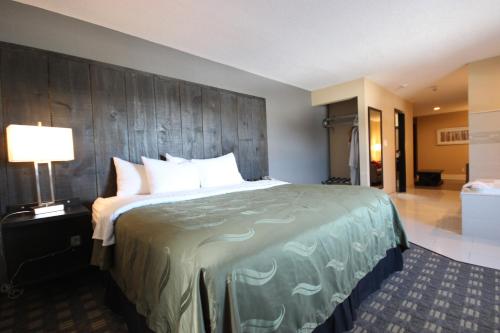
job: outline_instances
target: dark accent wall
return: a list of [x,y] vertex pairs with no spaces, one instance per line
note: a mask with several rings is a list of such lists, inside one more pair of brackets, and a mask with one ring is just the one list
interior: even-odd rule
[[[235,153],[242,176],[250,181],[268,175],[267,139],[265,99],[112,65],[61,54],[0,42],[0,91],[1,101],[0,124],[3,131],[10,124],[36,125],[39,120],[45,125],[73,128],[74,137],[75,161],[54,163],[55,175],[55,193],[57,199],[79,197],[89,206],[97,196],[111,196],[116,194],[115,172],[112,161],[113,156],[139,163],[141,156],[157,158],[166,153],[191,158],[210,158],[231,152]],[[10,163],[6,161],[5,138],[2,134],[2,150],[0,160],[0,205],[3,211],[6,205],[35,202],[34,169],[31,163]],[[44,182],[45,195],[48,187]]]

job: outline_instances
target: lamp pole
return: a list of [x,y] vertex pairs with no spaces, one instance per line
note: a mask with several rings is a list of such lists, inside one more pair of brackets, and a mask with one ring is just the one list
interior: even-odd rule
[[38,162],[35,161],[34,164],[35,172],[36,186],[37,194],[38,206],[42,206],[42,202],[40,186],[39,171]]

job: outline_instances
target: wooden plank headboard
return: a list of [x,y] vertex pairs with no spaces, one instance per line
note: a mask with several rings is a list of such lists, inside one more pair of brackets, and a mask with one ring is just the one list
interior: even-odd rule
[[165,153],[191,158],[210,158],[231,152],[235,153],[242,176],[246,179],[258,179],[268,174],[267,137],[265,99],[117,66],[12,44],[0,42],[0,124],[2,139],[0,146],[0,210],[4,212],[7,205],[35,202],[34,168],[30,163],[8,163],[5,142],[5,127],[11,123],[35,125],[39,120],[45,125],[73,128],[76,159],[72,162],[54,163],[55,175],[56,198],[80,197],[84,203],[89,204],[98,196],[112,196],[116,193],[115,172],[112,163],[113,155],[137,163],[142,156],[158,158]]

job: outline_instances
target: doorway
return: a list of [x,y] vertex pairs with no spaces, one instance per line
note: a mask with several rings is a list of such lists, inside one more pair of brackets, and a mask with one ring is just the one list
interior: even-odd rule
[[405,137],[405,115],[402,111],[395,109],[395,155],[396,177],[396,192],[406,192],[406,160]]

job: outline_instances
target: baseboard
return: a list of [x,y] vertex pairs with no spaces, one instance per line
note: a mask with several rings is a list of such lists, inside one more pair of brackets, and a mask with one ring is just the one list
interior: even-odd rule
[[442,177],[442,179],[445,180],[457,180],[464,181],[465,183],[466,178],[466,174],[444,174],[443,172]]

